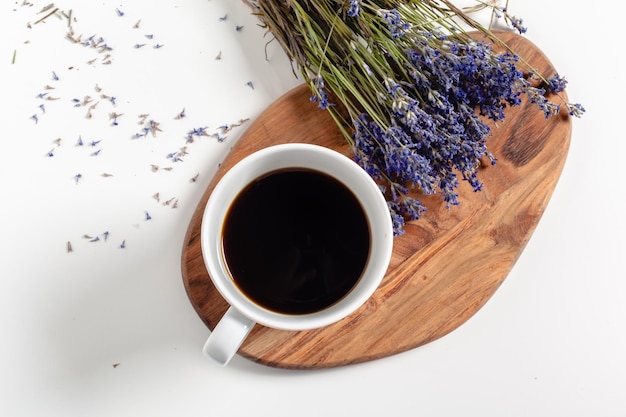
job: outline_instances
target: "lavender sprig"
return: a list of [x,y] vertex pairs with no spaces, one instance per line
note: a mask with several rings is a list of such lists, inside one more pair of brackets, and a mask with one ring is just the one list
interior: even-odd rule
[[[471,18],[470,12],[490,7],[496,17],[502,18],[519,33],[525,33],[522,21],[494,2],[478,1],[475,7],[461,10],[447,0],[292,0],[288,2],[277,0],[245,0],[279,42],[292,61],[296,63],[312,92],[311,100],[331,114],[353,150],[356,162],[383,186],[396,233],[401,235],[406,221],[420,218],[427,208],[410,193],[414,188],[425,194],[439,193],[448,207],[459,204],[458,188],[460,181],[468,182],[475,192],[483,188],[477,174],[481,161],[497,162],[488,151],[486,141],[492,131],[486,121],[502,121],[507,107],[520,105],[524,96],[548,117],[560,113],[560,105],[547,99],[545,95],[562,92],[567,82],[557,74],[546,79],[531,68],[524,69],[540,80],[539,86],[530,82],[521,69],[526,63],[512,51],[494,52],[491,44],[504,45],[492,32]],[[462,24],[482,32],[490,42],[480,42],[472,39]],[[580,104],[564,103],[570,115],[579,116],[585,111]]]

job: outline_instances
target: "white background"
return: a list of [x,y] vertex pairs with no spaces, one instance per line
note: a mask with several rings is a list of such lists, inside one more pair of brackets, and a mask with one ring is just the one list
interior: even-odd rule
[[[452,334],[423,347],[375,362],[322,371],[293,371],[268,368],[237,357],[224,369],[206,360],[199,351],[208,334],[188,300],[181,281],[180,260],[184,234],[193,211],[216,166],[246,127],[234,128],[223,143],[206,136],[189,145],[183,162],[171,162],[166,154],[180,150],[190,129],[204,127],[213,134],[221,125],[256,116],[275,99],[298,83],[282,51],[270,41],[240,1],[214,0],[54,2],[61,11],[73,10],[75,35],[102,37],[112,47],[110,64],[103,64],[104,53],[66,40],[67,22],[54,16],[34,25],[48,0],[22,6],[22,0],[3,0],[0,10],[0,366],[0,416],[181,416],[282,415],[499,416],[626,416],[626,327],[625,221],[623,213],[626,200],[622,166],[626,152],[623,124],[624,83],[617,58],[622,35],[610,4],[530,0],[510,2],[510,11],[524,19],[530,40],[539,45],[569,82],[570,99],[585,104],[587,115],[574,121],[570,154],[555,193],[528,246],[501,288],[476,315]],[[141,128],[139,114],[161,123],[156,137],[132,138]],[[101,100],[87,119],[88,106],[74,107],[72,98]],[[123,113],[114,127],[108,117],[111,112]],[[115,96],[116,106],[98,94]],[[38,99],[45,92],[59,100]],[[184,107],[187,118],[175,120]],[[92,243],[82,235],[101,238]],[[68,240],[74,251],[65,251]]]

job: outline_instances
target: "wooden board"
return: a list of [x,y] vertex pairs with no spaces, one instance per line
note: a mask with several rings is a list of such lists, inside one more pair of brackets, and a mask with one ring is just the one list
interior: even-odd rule
[[[480,174],[485,186],[482,192],[474,193],[466,183],[460,186],[461,205],[447,210],[439,195],[422,198],[428,208],[423,218],[407,225],[406,234],[395,238],[392,260],[381,286],[366,304],[352,315],[335,324],[316,330],[296,332],[275,330],[256,325],[238,353],[263,365],[296,369],[333,367],[377,359],[415,348],[442,337],[460,326],[482,307],[504,280],[523,250],[550,199],[565,161],[571,134],[571,120],[564,111],[558,116],[547,120],[532,104],[511,110],[489,140],[489,149],[498,159],[498,165],[485,167]],[[290,142],[307,142],[326,146],[350,155],[350,151],[331,118],[309,101],[310,91],[301,85],[280,98],[255,120],[232,149],[204,194],[191,220],[184,243],[182,258],[182,277],[191,303],[207,326],[212,330],[228,306],[213,286],[203,263],[200,239],[201,217],[210,192],[226,170],[243,157],[269,145]],[[538,48],[523,38],[509,33],[501,33],[500,37],[544,74],[552,75],[554,70],[548,60]]]

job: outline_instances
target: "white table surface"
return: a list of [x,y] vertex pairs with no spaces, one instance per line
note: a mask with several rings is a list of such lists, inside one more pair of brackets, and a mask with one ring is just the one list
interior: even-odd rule
[[[616,12],[611,5],[565,1],[510,0],[510,10],[524,19],[530,40],[539,45],[569,82],[569,97],[584,104],[588,114],[574,121],[569,157],[550,204],[525,251],[499,290],[472,319],[444,338],[408,352],[369,363],[322,371],[293,371],[268,368],[237,357],[224,369],[205,359],[199,351],[209,333],[189,303],[181,279],[181,255],[184,233],[197,203],[215,168],[246,127],[234,128],[223,142],[207,136],[189,145],[183,162],[172,162],[166,155],[180,150],[190,129],[201,127],[214,134],[221,125],[256,116],[277,97],[298,84],[278,43],[265,44],[270,40],[241,1],[214,0],[54,2],[61,11],[73,10],[75,35],[101,38],[113,48],[108,65],[99,51],[67,41],[67,21],[52,16],[35,25],[49,0],[22,6],[22,0],[5,0],[0,7],[0,120],[3,131],[0,140],[0,416],[318,416],[322,415],[455,416],[626,416],[626,351],[625,192],[623,168],[625,148],[622,67],[617,63],[622,35]],[[160,123],[156,137],[132,138],[141,129],[139,114]],[[88,106],[74,107],[73,99],[87,96],[100,101],[87,119]],[[122,113],[114,127],[109,114]],[[38,99],[40,92],[59,100]],[[174,119],[184,107],[186,118]],[[116,97],[114,104],[100,94]],[[101,238],[94,243],[82,235]]]

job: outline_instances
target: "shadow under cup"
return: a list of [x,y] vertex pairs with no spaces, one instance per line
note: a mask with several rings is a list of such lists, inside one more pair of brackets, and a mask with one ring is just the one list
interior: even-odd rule
[[379,285],[386,271],[391,255],[393,231],[386,202],[379,188],[367,173],[347,157],[324,147],[306,144],[285,144],[266,148],[245,158],[228,171],[213,190],[204,212],[201,237],[204,260],[214,285],[227,302],[242,315],[255,322],[273,328],[288,330],[306,330],[325,326],[339,320],[353,312],[367,300]]

